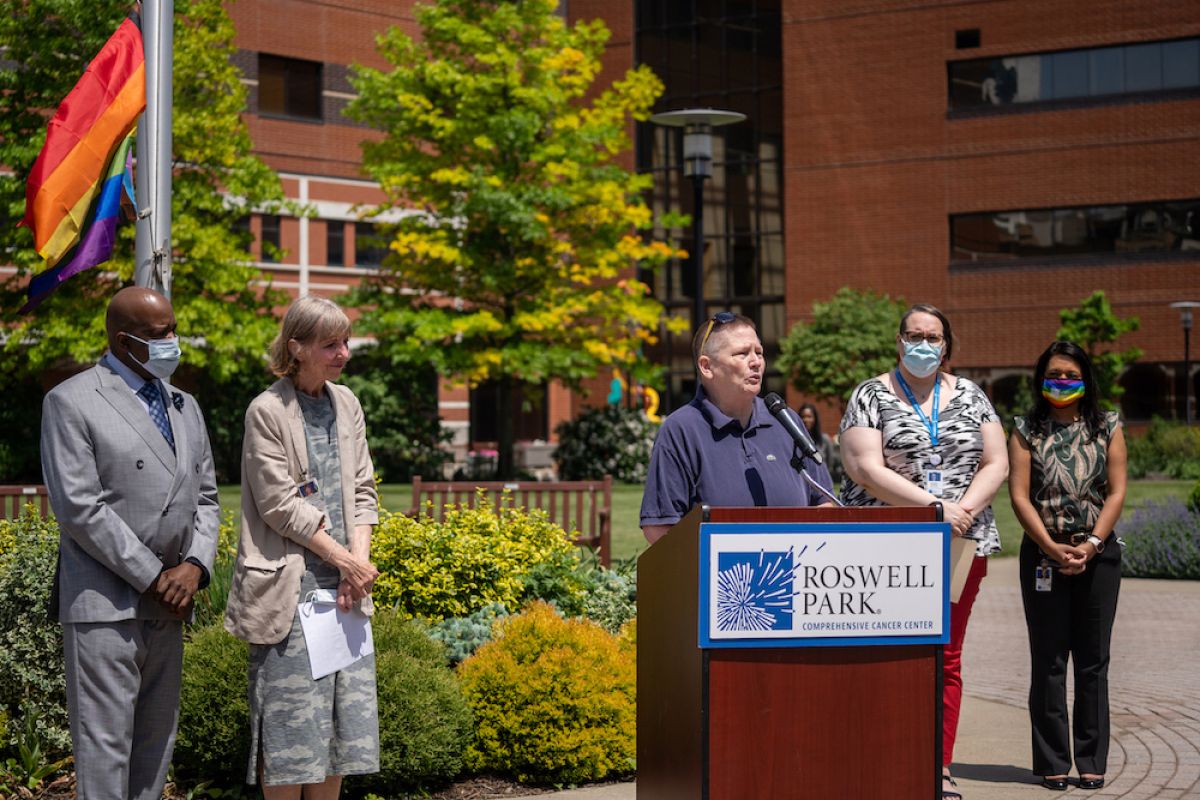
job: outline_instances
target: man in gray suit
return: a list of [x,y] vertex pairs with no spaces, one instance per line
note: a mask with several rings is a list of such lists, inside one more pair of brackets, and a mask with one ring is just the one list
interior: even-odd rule
[[207,583],[216,549],[219,515],[213,463],[203,417],[193,397],[165,383],[179,361],[175,316],[168,299],[148,289],[131,287],[119,291],[109,304],[106,320],[109,350],[97,365],[55,387],[44,399],[41,444],[42,464],[51,504],[61,529],[58,572],[52,606],[63,625],[68,708],[75,760],[78,797],[82,800],[157,800],[161,798],[177,729],[182,657],[182,624],[191,614],[194,594]]

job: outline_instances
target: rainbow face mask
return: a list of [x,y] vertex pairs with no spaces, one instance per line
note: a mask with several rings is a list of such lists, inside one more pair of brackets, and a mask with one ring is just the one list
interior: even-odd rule
[[1043,383],[1042,394],[1050,404],[1057,408],[1064,408],[1076,402],[1085,395],[1085,385],[1083,380],[1065,379],[1045,379]]

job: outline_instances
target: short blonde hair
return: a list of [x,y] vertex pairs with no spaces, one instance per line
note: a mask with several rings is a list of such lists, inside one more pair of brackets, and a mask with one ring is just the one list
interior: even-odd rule
[[299,368],[299,363],[288,347],[288,342],[293,339],[304,345],[330,338],[349,337],[351,330],[351,322],[339,305],[326,298],[310,296],[295,301],[288,309],[282,321],[280,331],[270,346],[269,354],[271,371],[278,377],[294,376]]

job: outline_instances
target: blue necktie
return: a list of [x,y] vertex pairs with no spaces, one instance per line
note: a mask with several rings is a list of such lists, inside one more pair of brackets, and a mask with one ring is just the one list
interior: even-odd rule
[[162,397],[156,381],[149,381],[142,386],[138,393],[149,405],[149,415],[174,452],[174,440]]

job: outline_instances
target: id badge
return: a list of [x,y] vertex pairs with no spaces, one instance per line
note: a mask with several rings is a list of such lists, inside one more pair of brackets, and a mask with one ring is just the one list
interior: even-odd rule
[[1035,590],[1038,592],[1050,592],[1052,587],[1052,580],[1053,568],[1046,562],[1044,562],[1035,568]]
[[943,471],[936,468],[927,468],[924,473],[924,482],[926,490],[936,497],[942,497],[944,488]]
[[310,480],[297,485],[297,494],[307,502],[312,505],[318,508],[323,508],[323,503],[319,492],[319,488],[315,479]]

